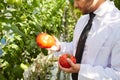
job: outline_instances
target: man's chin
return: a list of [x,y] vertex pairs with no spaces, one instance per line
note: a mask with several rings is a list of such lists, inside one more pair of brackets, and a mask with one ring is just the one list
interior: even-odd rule
[[84,15],[91,13],[89,12],[82,11],[80,12]]

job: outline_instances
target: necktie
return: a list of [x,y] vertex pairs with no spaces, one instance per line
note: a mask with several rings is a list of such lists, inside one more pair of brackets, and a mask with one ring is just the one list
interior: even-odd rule
[[[90,17],[88,23],[87,24],[83,30],[80,36],[77,47],[75,57],[76,57],[76,61],[77,63],[81,63],[82,56],[84,49],[85,43],[87,38],[88,32],[89,32],[92,25],[93,18],[95,17],[95,14],[91,13],[90,12],[89,17]],[[72,73],[72,79],[74,80],[78,80],[78,73]]]

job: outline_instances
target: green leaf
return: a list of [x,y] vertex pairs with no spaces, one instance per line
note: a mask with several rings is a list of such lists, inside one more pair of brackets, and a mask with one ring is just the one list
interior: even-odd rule
[[74,0],[69,0],[71,5],[73,6],[74,4]]
[[24,74],[22,74],[24,71],[21,67],[20,65],[16,65],[13,69],[13,72],[16,78],[20,78],[18,79],[22,78],[22,75]]
[[7,80],[4,75],[0,73],[0,80]]
[[22,36],[22,37],[26,37],[24,33],[18,29],[18,27],[14,25],[10,26],[12,27],[4,26],[4,29],[11,30],[15,33],[16,33]]
[[48,50],[42,48],[41,50],[43,54],[47,56],[48,54]]
[[5,8],[5,7],[1,2],[0,4],[0,10],[6,9]]

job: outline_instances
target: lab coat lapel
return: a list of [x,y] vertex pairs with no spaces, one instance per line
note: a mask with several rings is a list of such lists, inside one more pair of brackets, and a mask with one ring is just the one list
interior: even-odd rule
[[[107,41],[108,37],[112,34],[112,31],[108,28],[103,28],[105,27],[101,28],[97,31],[91,35],[91,36],[87,42],[88,46],[89,47],[87,51],[88,51],[87,54],[88,52],[88,57],[90,58],[87,58],[91,60],[89,61],[88,59],[89,62],[87,63],[94,64],[94,62],[98,53],[102,47],[103,45],[104,47],[104,43]],[[102,59],[101,58],[101,60],[102,60]]]

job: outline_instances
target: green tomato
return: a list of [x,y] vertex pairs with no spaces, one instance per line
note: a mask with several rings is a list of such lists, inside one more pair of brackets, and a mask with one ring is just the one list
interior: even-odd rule
[[21,21],[25,21],[27,18],[27,17],[24,13],[20,18]]
[[23,70],[28,69],[28,65],[21,63],[20,66]]
[[9,4],[14,4],[15,2],[15,0],[7,0],[5,1]]
[[15,4],[17,5],[21,5],[22,4],[22,0],[15,0]]

